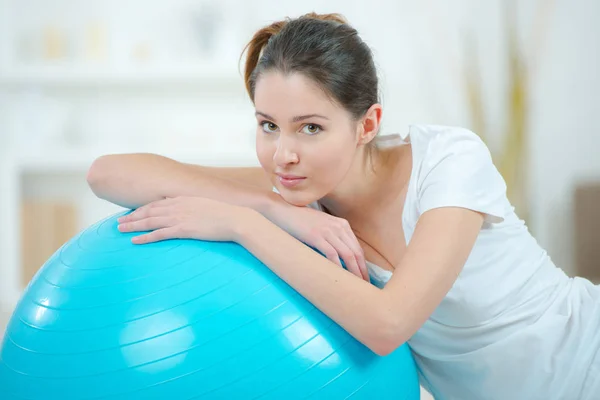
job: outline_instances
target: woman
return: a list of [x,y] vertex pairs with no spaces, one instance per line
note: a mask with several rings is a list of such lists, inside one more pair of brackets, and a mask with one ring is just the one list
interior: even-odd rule
[[[256,146],[261,168],[211,168],[182,164],[159,156],[144,154],[103,156],[94,162],[87,177],[92,189],[100,198],[137,210],[121,219],[119,229],[124,232],[151,231],[133,239],[138,244],[179,237],[238,242],[266,264],[269,268],[376,354],[386,355],[407,341],[415,356],[422,384],[438,399],[598,399],[600,387],[600,288],[581,278],[568,278],[538,245],[507,200],[505,184],[483,142],[472,132],[459,128],[414,124],[405,134],[378,137],[382,113],[378,92],[378,80],[370,49],[340,15],[310,15],[275,23],[258,31],[248,45],[245,74],[247,90],[256,110],[257,127]],[[301,242],[309,244],[327,256],[322,257]]]

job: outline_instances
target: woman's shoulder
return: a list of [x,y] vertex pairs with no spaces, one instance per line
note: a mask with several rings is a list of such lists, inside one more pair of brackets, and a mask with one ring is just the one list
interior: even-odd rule
[[477,134],[466,128],[436,125],[412,125],[409,134],[413,149],[413,162],[415,186],[420,211],[424,212],[429,209],[445,206],[468,208],[486,214],[488,222],[502,222],[507,211],[506,186],[503,178],[494,164],[491,153],[485,143]]
[[481,137],[471,130],[463,127],[440,125],[411,125],[403,140],[411,143],[413,150],[413,157],[416,165],[427,170],[443,163],[447,167],[455,164],[457,168],[466,167],[477,167],[479,163],[493,164],[491,152]]
[[446,125],[426,124],[411,124],[406,131],[393,134],[383,135],[377,138],[377,145],[381,148],[391,147],[403,144],[410,144],[413,149],[413,157],[417,160],[439,156],[440,154],[449,153],[456,153],[457,150],[477,151],[481,152],[485,155],[491,156],[490,152],[483,140],[474,132],[469,129],[463,127]]
[[467,143],[481,146],[487,149],[485,144],[478,134],[467,128],[458,126],[421,124],[410,125],[405,139],[413,143],[417,142],[422,145],[437,147]]

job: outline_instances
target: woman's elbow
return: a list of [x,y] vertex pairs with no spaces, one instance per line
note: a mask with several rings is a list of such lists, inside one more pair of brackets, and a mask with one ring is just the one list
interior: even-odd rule
[[371,351],[376,354],[380,356],[386,356],[392,353],[402,345],[406,341],[398,340],[392,340],[386,339],[384,340],[380,340],[372,342],[368,346]]
[[109,165],[109,156],[101,156],[94,160],[92,164],[88,170],[86,176],[86,180],[93,193],[99,196],[102,190],[102,186],[105,181],[108,175]]
[[397,324],[389,323],[382,323],[379,328],[373,333],[375,333],[366,344],[369,349],[379,356],[386,356],[394,352],[398,348],[405,343],[408,339],[405,329]]

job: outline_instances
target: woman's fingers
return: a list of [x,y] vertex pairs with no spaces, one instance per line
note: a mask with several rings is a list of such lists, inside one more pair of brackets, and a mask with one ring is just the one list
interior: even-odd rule
[[134,221],[144,217],[147,216],[148,210],[153,206],[153,202],[149,204],[145,205],[138,208],[134,210],[130,213],[126,215],[121,217],[117,220],[119,223],[128,222]]
[[164,228],[170,225],[171,218],[165,217],[149,217],[146,218],[129,222],[120,223],[118,227],[119,231],[124,233],[133,232],[138,232],[149,231]]
[[146,244],[165,240],[178,238],[178,230],[174,227],[168,227],[155,230],[149,233],[137,236],[132,239],[132,243],[137,244]]
[[338,253],[334,247],[326,240],[322,237],[314,246],[328,259],[332,262],[341,267],[343,266],[339,258]]
[[364,253],[354,233],[350,232],[351,233],[345,232],[342,238],[354,254],[358,267],[361,273],[362,278],[367,281],[370,281],[370,278],[366,264]]
[[152,216],[157,216],[161,211],[158,209],[165,206],[170,203],[171,199],[163,199],[145,205],[140,207],[133,211],[129,214],[118,218],[119,223],[125,222],[129,222],[138,220]]
[[341,238],[334,234],[330,234],[326,239],[335,249],[344,262],[348,271],[354,274],[362,279],[365,279],[362,273],[357,261],[354,253],[351,249]]
[[350,248],[354,255],[356,261],[361,272],[362,278],[370,283],[370,278],[366,264],[363,250],[348,221],[344,219],[340,219],[341,224],[339,225],[338,230],[340,230],[340,234],[338,235],[343,242]]

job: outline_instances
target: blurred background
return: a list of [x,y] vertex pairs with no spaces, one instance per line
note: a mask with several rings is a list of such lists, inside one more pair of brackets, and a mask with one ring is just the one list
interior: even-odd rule
[[[597,228],[600,218],[600,129],[596,123],[600,110],[600,2],[593,0],[552,1],[548,0],[457,0],[449,2],[443,0],[297,1],[265,0],[104,0],[0,0],[0,305],[5,316],[11,312],[25,285],[48,257],[77,231],[120,209],[95,198],[86,185],[85,174],[95,157],[107,153],[152,152],[206,165],[258,165],[254,152],[255,119],[238,64],[240,52],[256,30],[274,21],[314,11],[319,13],[338,12],[346,16],[373,50],[380,73],[384,105],[383,134],[405,131],[410,122],[468,126],[486,140],[509,187],[509,196],[539,242],[568,274],[600,279],[600,238]],[[0,315],[0,333],[5,320]]]

